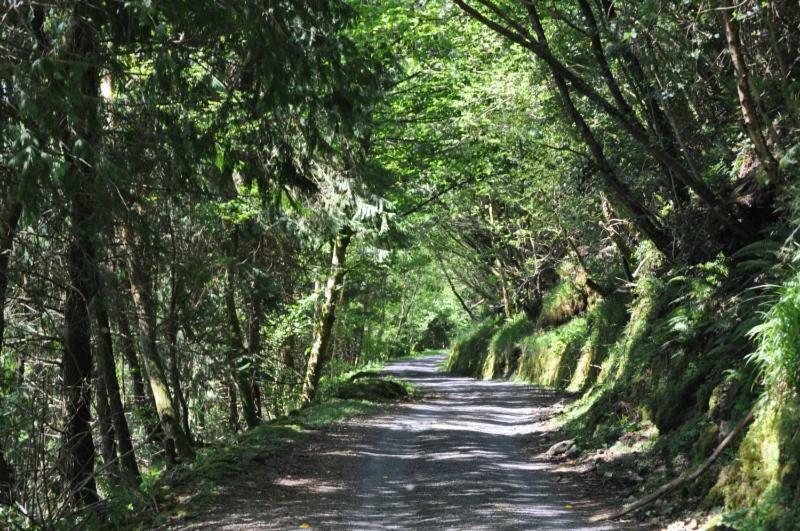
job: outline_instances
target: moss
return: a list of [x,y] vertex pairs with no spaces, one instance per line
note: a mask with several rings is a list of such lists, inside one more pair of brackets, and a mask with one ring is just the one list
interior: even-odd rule
[[[640,280],[634,293],[634,298],[624,311],[618,308],[624,305],[625,298],[609,298],[606,306],[598,305],[597,314],[589,313],[593,334],[596,328],[605,328],[596,332],[609,339],[601,352],[602,359],[592,363],[594,373],[589,375],[593,382],[590,387],[580,381],[579,375],[570,385],[571,389],[581,385],[589,389],[580,399],[571,405],[567,413],[566,428],[571,435],[589,441],[594,439],[598,445],[607,444],[606,437],[595,437],[605,430],[597,428],[604,423],[616,427],[623,418],[631,416],[631,404],[640,402],[651,382],[656,380],[653,364],[657,349],[654,343],[654,324],[664,306],[665,295],[665,284],[652,277],[645,277]],[[646,421],[651,415],[647,408],[634,408],[636,417]],[[576,374],[587,361],[583,360],[576,366]],[[591,346],[592,336],[585,344]]]
[[588,332],[587,320],[583,318],[575,318],[568,323],[551,330],[524,338],[520,343],[521,355],[515,377],[519,380],[540,385],[564,389],[568,386],[573,377],[580,353]]
[[[561,274],[562,282],[543,298],[542,311],[534,327],[519,316],[496,330],[490,327],[474,332],[464,344],[472,353],[468,374],[504,378],[519,355],[514,379],[584,393],[564,414],[565,436],[578,439],[583,447],[621,445],[647,436],[650,457],[665,465],[667,478],[699,465],[713,452],[728,429],[747,413],[766,384],[768,403],[745,434],[732,444],[706,474],[683,490],[683,494],[706,495],[703,504],[707,509],[722,503],[731,510],[721,522],[739,529],[800,529],[800,385],[800,276],[791,281],[782,272],[782,288],[762,314],[756,311],[758,299],[753,293],[754,267],[764,275],[762,262],[728,260],[724,257],[666,273],[663,262],[646,250],[640,253],[636,289],[628,295],[615,294],[603,300],[588,300],[581,293],[580,280]],[[760,322],[756,329],[756,343],[751,331]],[[637,436],[621,438],[634,431]]]
[[736,510],[743,507],[751,507],[749,511],[738,515],[737,529],[800,529],[800,495],[798,479],[800,472],[800,442],[797,429],[800,424],[800,405],[796,396],[768,401],[751,426],[739,447],[735,460],[723,469],[710,495],[723,499],[727,509]]
[[340,399],[361,400],[365,400],[377,402],[395,400],[409,397],[409,391],[401,384],[390,379],[370,377],[363,377],[352,381],[348,382],[340,386],[335,393],[335,397]]
[[447,372],[466,376],[481,377],[486,360],[490,341],[498,324],[498,319],[494,316],[476,323],[453,342],[446,366]]
[[588,301],[588,295],[583,285],[583,275],[565,265],[559,273],[562,280],[546,294],[543,300],[537,323],[540,328],[546,328],[563,324],[586,309]]
[[520,353],[519,342],[524,337],[533,333],[536,326],[529,320],[525,314],[521,314],[506,323],[496,331],[489,342],[488,353],[483,365],[482,374],[484,379],[498,378],[502,377],[506,378],[513,374],[517,367],[518,359]]
[[628,297],[623,294],[615,294],[598,302],[587,312],[587,321],[589,328],[589,335],[583,346],[572,378],[567,389],[574,392],[586,390],[596,381],[600,368],[608,353],[609,348],[619,336],[628,318],[626,307]]

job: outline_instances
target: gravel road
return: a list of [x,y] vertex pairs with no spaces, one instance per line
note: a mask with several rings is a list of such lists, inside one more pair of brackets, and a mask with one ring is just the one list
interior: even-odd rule
[[523,454],[524,443],[536,435],[533,422],[559,398],[550,391],[504,382],[487,382],[441,374],[436,368],[444,359],[443,355],[391,364],[385,371],[415,384],[424,394],[423,399],[391,406],[376,415],[358,418],[318,432],[297,448],[271,459],[222,492],[215,503],[182,529],[342,529],[365,530],[389,529],[454,530],[591,530],[616,529],[614,524],[589,523],[589,515],[603,508],[601,502],[576,497],[567,485],[559,485],[550,465]]

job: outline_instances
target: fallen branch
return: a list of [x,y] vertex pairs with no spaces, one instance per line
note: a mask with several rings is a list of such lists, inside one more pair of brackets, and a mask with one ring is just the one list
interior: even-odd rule
[[615,519],[637,510],[642,507],[649,504],[664,495],[674,490],[685,483],[694,481],[700,477],[714,462],[738,435],[750,422],[755,415],[752,409],[720,443],[708,459],[704,460],[703,464],[690,474],[684,474],[666,484],[647,496],[631,504],[619,511],[610,515],[599,518],[599,520]]

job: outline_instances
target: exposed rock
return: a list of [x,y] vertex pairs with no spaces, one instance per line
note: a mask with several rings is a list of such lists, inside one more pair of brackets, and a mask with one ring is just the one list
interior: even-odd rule
[[718,436],[720,440],[724,439],[733,430],[736,425],[736,422],[728,420],[722,420],[719,425],[719,432]]
[[579,456],[581,452],[579,448],[574,444],[568,448],[564,454],[566,458],[575,458]]
[[571,439],[559,442],[553,445],[547,450],[546,455],[548,457],[552,457],[566,453],[571,447],[575,446],[575,441]]

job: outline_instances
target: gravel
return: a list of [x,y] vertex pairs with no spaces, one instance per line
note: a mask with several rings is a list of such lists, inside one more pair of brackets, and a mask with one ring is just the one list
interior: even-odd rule
[[618,529],[615,523],[592,523],[589,516],[608,509],[607,502],[580,496],[568,485],[559,485],[551,464],[525,456],[522,447],[536,435],[533,426],[538,416],[560,398],[550,391],[506,382],[487,382],[441,374],[437,369],[443,355],[392,364],[384,371],[415,384],[424,397],[413,402],[392,405],[377,414],[354,419],[313,433],[306,442],[272,457],[232,484],[221,487],[220,492],[203,511],[177,527],[181,529],[315,529],[568,530],[572,531]]

